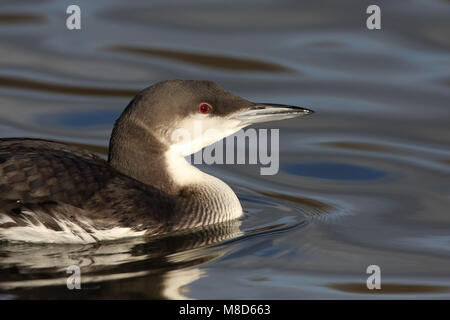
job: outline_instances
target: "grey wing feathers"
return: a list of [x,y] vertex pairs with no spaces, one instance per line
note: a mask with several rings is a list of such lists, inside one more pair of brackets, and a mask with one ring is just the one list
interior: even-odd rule
[[112,173],[106,162],[99,157],[86,151],[60,143],[45,140],[19,139],[0,139],[0,199],[25,202],[60,201],[77,206],[93,193],[98,190]]

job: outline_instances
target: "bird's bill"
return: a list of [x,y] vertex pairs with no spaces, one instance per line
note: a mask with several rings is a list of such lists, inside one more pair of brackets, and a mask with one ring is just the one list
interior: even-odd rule
[[242,126],[244,126],[256,123],[281,120],[297,117],[308,115],[313,113],[313,111],[309,109],[301,107],[288,105],[276,104],[256,103],[252,106],[243,111],[239,112],[232,116],[232,120],[239,120]]

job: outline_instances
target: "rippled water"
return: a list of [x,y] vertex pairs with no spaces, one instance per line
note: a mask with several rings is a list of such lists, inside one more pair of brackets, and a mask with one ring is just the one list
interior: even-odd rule
[[[226,180],[237,193],[247,213],[241,221],[199,231],[152,239],[139,238],[127,241],[84,246],[9,244],[0,244],[0,298],[203,298],[450,298],[450,54],[450,2],[437,0],[377,1],[382,11],[382,31],[368,31],[365,26],[367,1],[261,1],[257,3],[250,1],[135,1],[125,4],[118,1],[77,1],[82,11],[82,31],[68,31],[65,27],[65,10],[69,2],[48,0],[37,3],[26,1],[1,1],[0,6],[0,136],[23,136],[55,139],[80,145],[104,155],[113,121],[137,91],[157,81],[176,78],[214,80],[225,88],[250,100],[305,105],[316,111],[315,116],[268,124],[260,128],[280,128],[280,172],[274,176],[259,176],[259,166],[226,165],[202,166],[204,170]],[[382,273],[382,291],[369,291],[366,287],[366,267],[373,264],[379,265]],[[66,285],[66,268],[73,264],[81,266],[82,290],[67,290]]]

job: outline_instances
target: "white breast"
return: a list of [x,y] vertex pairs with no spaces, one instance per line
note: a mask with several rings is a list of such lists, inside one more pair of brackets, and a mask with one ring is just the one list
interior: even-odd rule
[[[189,187],[194,188],[195,192],[199,193],[205,202],[205,206],[209,206],[212,210],[209,214],[210,216],[203,220],[208,224],[227,221],[241,217],[243,213],[242,207],[238,198],[231,188],[223,181],[215,177],[201,171],[187,162],[177,151],[169,150],[166,154],[166,159],[167,169],[170,176],[177,185],[183,187]],[[189,227],[195,227],[198,225],[192,225]]]

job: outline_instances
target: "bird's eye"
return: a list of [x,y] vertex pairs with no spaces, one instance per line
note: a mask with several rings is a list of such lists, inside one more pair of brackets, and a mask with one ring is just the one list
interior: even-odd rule
[[199,106],[199,112],[203,114],[206,114],[210,112],[211,108],[211,106],[209,104],[205,103],[201,103]]

